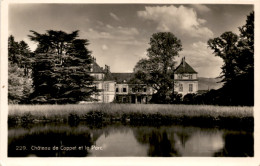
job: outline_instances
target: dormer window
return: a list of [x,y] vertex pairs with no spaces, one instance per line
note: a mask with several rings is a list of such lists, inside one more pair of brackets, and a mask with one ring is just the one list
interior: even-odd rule
[[182,79],[182,75],[180,74],[178,74],[178,79]]
[[188,75],[188,78],[191,79],[192,79],[192,74]]

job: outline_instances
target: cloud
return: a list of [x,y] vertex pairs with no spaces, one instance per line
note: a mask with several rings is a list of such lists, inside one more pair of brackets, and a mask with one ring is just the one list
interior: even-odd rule
[[103,26],[105,24],[101,21],[97,21],[97,23],[99,26]]
[[211,53],[213,52],[209,47],[208,49],[207,44],[208,43],[199,41],[194,43],[193,43],[186,48],[185,47],[181,53],[180,51],[180,57],[179,59],[184,56],[185,56],[186,60],[199,74],[199,76],[212,77],[216,77],[220,75],[221,69],[220,69],[223,64],[223,60],[221,58],[217,57],[213,54]]
[[102,44],[102,50],[108,50],[108,46],[104,44],[103,46]]
[[193,4],[192,6],[197,12],[202,13],[206,13],[211,11],[212,10],[205,5],[199,4]]
[[120,18],[115,14],[111,12],[108,14],[114,19],[117,21],[120,21]]
[[170,31],[174,33],[183,35],[185,36],[201,38],[208,38],[213,37],[213,32],[207,27],[202,24],[206,24],[206,20],[197,17],[197,13],[194,9],[182,6],[176,7],[172,5],[170,6],[159,6],[151,7],[145,6],[145,10],[137,12],[138,17],[148,20],[154,21],[157,25],[157,30],[160,31]]
[[146,44],[145,43],[145,41],[141,40],[129,39],[131,40],[123,40],[115,42],[118,44],[125,45],[131,45],[138,46]]
[[139,32],[136,28],[130,27],[131,28],[118,26],[118,27],[114,29],[118,32],[116,33],[119,33],[125,35],[138,35],[139,33]]
[[115,27],[108,24],[105,26],[99,27],[95,29],[93,29],[91,28],[86,31],[85,31],[87,38],[94,39],[113,39],[119,41],[125,41],[134,40],[137,35],[139,35],[139,31],[135,28],[131,27],[120,27],[122,26]]
[[108,24],[105,26],[110,29],[113,29],[114,27]]

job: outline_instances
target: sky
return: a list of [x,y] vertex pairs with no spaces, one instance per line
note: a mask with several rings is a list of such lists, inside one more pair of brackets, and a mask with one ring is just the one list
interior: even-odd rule
[[207,77],[214,78],[220,75],[223,62],[221,58],[215,56],[210,48],[207,47],[207,40],[218,37],[224,32],[229,31],[239,34],[238,28],[245,24],[247,15],[254,10],[254,5],[240,5],[234,4],[230,5],[210,4],[212,5],[200,4],[99,4],[9,4],[9,35],[13,35],[16,41],[24,40],[33,52],[38,45],[28,39],[28,35],[31,35],[30,29],[40,33],[44,33],[48,30],[61,30],[70,33],[75,30],[79,30],[79,38],[84,39],[88,39],[90,43],[87,48],[92,51],[92,55],[96,58],[98,64],[102,67],[106,64],[110,66],[111,72],[132,72],[134,67],[139,60],[143,58],[148,58],[146,52],[149,47],[149,40],[153,33],[162,32],[172,32],[177,38],[181,40],[183,49],[176,59],[178,65],[182,57],[185,57],[186,62],[192,66],[198,73],[198,77]]

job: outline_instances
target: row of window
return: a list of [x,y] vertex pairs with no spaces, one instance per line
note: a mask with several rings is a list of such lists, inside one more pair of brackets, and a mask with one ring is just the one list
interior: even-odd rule
[[[147,92],[147,89],[145,88],[132,88],[132,92]],[[121,92],[127,92],[127,88],[121,88]],[[119,88],[116,88],[116,92],[119,92]]]
[[[127,92],[127,88],[121,88],[121,92]],[[116,88],[116,92],[119,92],[119,88]]]
[[[132,88],[132,90],[131,88],[132,92],[147,92],[147,88]],[[109,86],[109,84],[107,83],[105,84],[104,85],[104,91],[110,91]],[[127,88],[126,87],[122,87],[124,88],[121,88],[120,92],[127,92]],[[117,86],[116,91],[117,92],[119,92],[119,88]],[[96,84],[95,88],[99,89],[98,88],[98,84]]]
[[[179,84],[179,92],[183,92],[183,84]],[[193,84],[189,84],[189,92],[193,92]]]
[[[178,75],[178,79],[183,79],[183,75],[179,74]],[[188,74],[188,79],[193,79],[192,74],[190,74],[189,76]]]
[[[132,92],[147,92],[147,88],[132,88]],[[109,91],[109,84],[104,84],[104,91]],[[183,84],[179,84],[179,92],[183,92]],[[193,84],[189,84],[189,92],[193,92]],[[127,92],[127,88],[126,87],[122,87],[124,88],[121,88],[121,92],[125,92],[125,93]],[[119,92],[119,88],[116,88],[116,92]]]

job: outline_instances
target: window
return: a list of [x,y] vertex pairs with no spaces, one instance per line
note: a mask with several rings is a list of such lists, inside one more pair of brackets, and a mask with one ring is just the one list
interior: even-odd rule
[[109,102],[109,95],[104,95],[104,102],[107,103]]
[[132,88],[132,92],[135,92],[136,91],[135,88]]
[[122,91],[124,92],[127,92],[127,89],[125,88],[124,87]]
[[98,74],[95,74],[94,76],[96,80],[99,80],[99,78]]
[[189,84],[189,92],[192,92],[193,90],[193,84]]
[[105,84],[104,85],[104,91],[109,91],[109,84],[107,83]]
[[124,103],[126,103],[126,98],[124,96],[122,99],[123,104]]
[[182,79],[182,75],[180,74],[178,74],[178,79]]
[[192,79],[192,74],[187,77],[190,79]]
[[148,90],[145,88],[144,87],[143,92],[146,92]]
[[116,92],[119,92],[119,90],[120,89],[116,88]]
[[179,84],[179,91],[182,92],[183,90],[183,84]]

